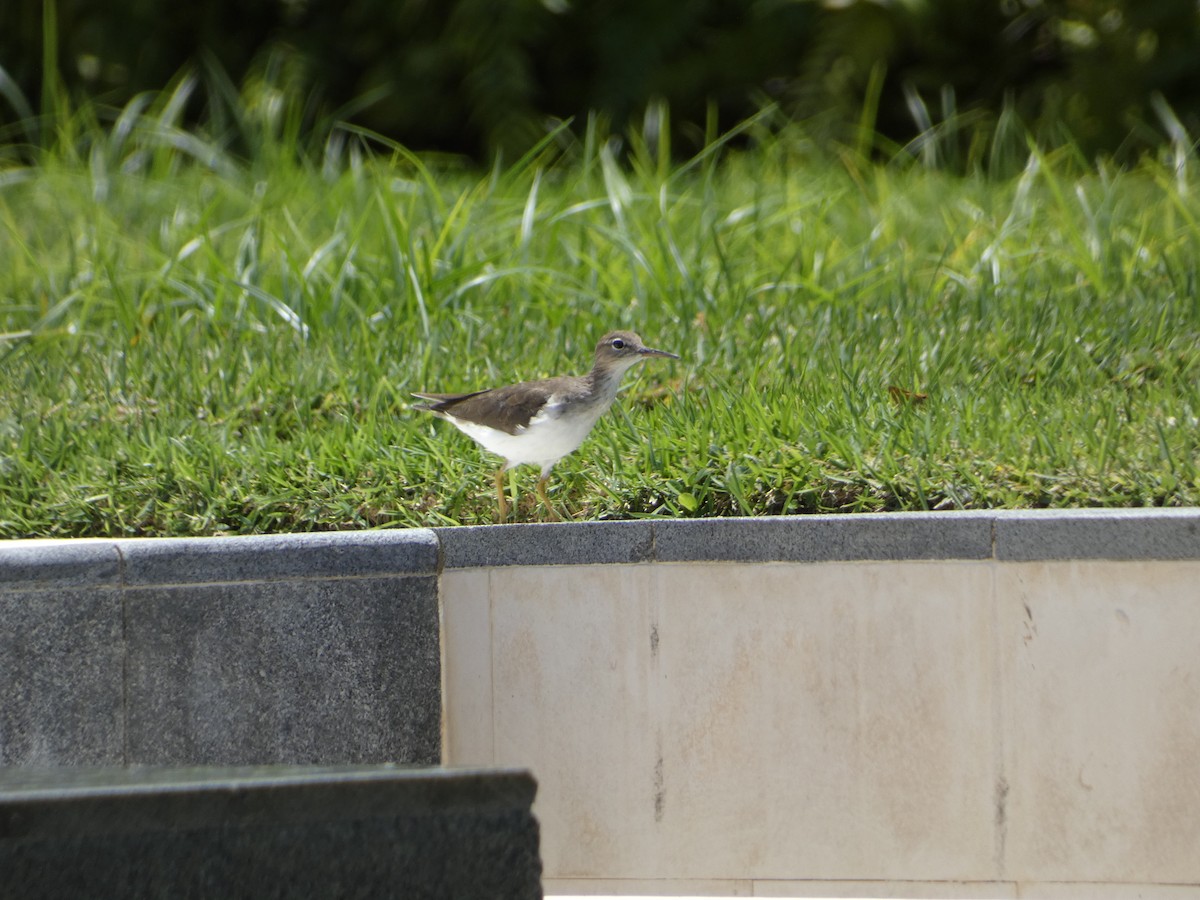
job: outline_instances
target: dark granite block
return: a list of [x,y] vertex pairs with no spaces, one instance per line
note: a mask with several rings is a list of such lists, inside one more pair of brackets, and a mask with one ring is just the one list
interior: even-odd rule
[[437,539],[431,530],[406,530],[184,539],[146,539],[122,541],[118,544],[125,560],[125,583],[130,585],[185,584],[401,574],[435,574],[438,562]]
[[128,760],[135,764],[217,765],[390,762],[437,764],[440,760],[440,651],[436,577],[417,577],[321,580],[128,589]]
[[792,561],[801,562],[875,560],[985,559],[991,557],[992,514],[988,512],[964,512],[960,513],[916,513],[800,516],[792,517],[655,521],[655,559],[661,562],[684,561],[735,561],[739,562]]
[[0,766],[121,765],[124,739],[122,712],[123,670],[122,610],[119,592],[109,587],[86,590],[41,590],[0,592]]
[[370,768],[341,770],[223,771],[141,771],[45,773],[19,781],[0,778],[0,865],[6,898],[64,898],[216,897],[227,898],[413,898],[417,900],[530,900],[541,897],[537,823],[531,811],[536,785],[527,773]]
[[31,540],[23,541],[0,542],[0,591],[33,588],[56,588],[117,586],[121,576],[120,555],[114,542],[97,540],[60,541],[56,540]]
[[653,525],[648,521],[619,521],[460,527],[435,529],[442,548],[442,561],[444,568],[526,565],[637,563],[653,559]]
[[1011,561],[1071,559],[1154,560],[1179,560],[1200,559],[1200,509],[1112,509],[1009,511],[995,513],[995,551],[997,559]]

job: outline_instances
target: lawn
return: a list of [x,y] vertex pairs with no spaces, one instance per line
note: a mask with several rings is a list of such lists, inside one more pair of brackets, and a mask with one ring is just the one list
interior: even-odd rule
[[[169,95],[101,124],[79,115],[31,165],[0,153],[0,536],[196,535],[494,522],[493,459],[446,423],[411,409],[411,390],[458,391],[586,369],[598,336],[620,326],[684,357],[634,369],[617,404],[578,451],[558,464],[549,489],[558,508],[576,520],[954,508],[1191,505],[1200,503],[1200,295],[1200,181],[1190,148],[1127,170],[1082,160],[1072,149],[1022,150],[1014,165],[939,167],[927,155],[869,162],[864,152],[816,149],[798,129],[752,121],[686,162],[636,135],[618,149],[593,125],[578,139],[562,130],[524,158],[481,170],[450,158],[422,157],[350,128],[304,153],[285,123],[230,151],[222,141],[180,128]],[[509,483],[520,495],[517,520],[539,520],[532,469],[520,469]]]

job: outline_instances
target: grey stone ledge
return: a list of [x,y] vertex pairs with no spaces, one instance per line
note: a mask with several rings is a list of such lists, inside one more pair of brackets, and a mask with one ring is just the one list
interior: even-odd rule
[[655,521],[656,560],[662,562],[719,561],[754,562],[799,562],[895,560],[986,559],[992,555],[992,514],[985,512],[961,512],[953,513],[897,513]]
[[969,560],[1040,561],[1080,559],[1145,560],[1200,560],[1200,509],[994,510],[822,515],[773,517],[483,526],[436,529],[446,569],[490,566],[661,562],[819,562],[832,561]]
[[27,540],[0,542],[0,590],[62,589],[85,586],[90,587],[119,586],[121,577],[121,560],[119,551],[112,540]]
[[654,559],[654,525],[648,521],[642,521],[584,522],[453,527],[435,529],[441,545],[443,568],[458,568],[530,565],[638,563]]
[[1139,560],[1200,560],[1200,508],[1148,509],[998,510],[826,515],[750,518],[555,523],[213,538],[102,540],[37,540],[0,543],[0,591],[270,581],[287,579],[434,575],[441,569],[526,565],[562,565],[708,561],[754,562],[789,561],[983,560],[1024,561],[1084,559]]
[[439,545],[433,531],[426,529],[395,530],[207,538],[169,538],[124,540],[117,543],[124,561],[124,585],[133,586],[260,581],[285,579],[437,574]]
[[1141,508],[1137,509],[1020,510],[994,512],[995,558],[1004,561],[1039,561],[1081,559],[1094,560],[1200,560],[1200,508]]

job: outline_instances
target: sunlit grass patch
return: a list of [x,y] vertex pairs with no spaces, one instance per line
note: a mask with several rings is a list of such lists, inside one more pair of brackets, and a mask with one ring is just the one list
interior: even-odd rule
[[[1200,407],[1200,182],[1174,158],[1128,170],[1084,166],[1072,153],[1032,153],[1018,177],[955,176],[903,161],[887,165],[815,152],[794,130],[748,125],[749,143],[720,143],[684,164],[646,140],[624,155],[594,130],[577,143],[562,131],[524,159],[487,171],[421,157],[349,129],[321,151],[298,147],[286,128],[259,134],[254,158],[237,159],[216,136],[182,130],[166,96],[119,113],[114,122],[77,121],[74,141],[27,166],[9,161],[0,183],[0,535],[214,534],[492,522],[491,459],[456,431],[409,409],[410,390],[461,390],[586,369],[598,335],[625,326],[685,359],[640,370],[583,447],[557,467],[551,495],[577,517],[708,516],[1012,506],[1178,505],[1200,503],[1197,463]],[[523,496],[532,493],[533,472],[516,475]]]

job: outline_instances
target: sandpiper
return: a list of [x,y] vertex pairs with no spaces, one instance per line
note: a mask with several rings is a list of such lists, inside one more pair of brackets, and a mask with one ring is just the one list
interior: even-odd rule
[[680,359],[676,354],[646,347],[638,335],[628,331],[615,331],[605,335],[596,346],[593,367],[587,375],[556,377],[461,394],[414,393],[427,403],[414,406],[446,419],[489,451],[505,459],[495,477],[501,522],[507,518],[508,509],[502,476],[511,466],[533,463],[542,467],[536,490],[554,520],[560,519],[545,493],[545,485],[554,464],[579,447],[600,417],[614,402],[622,375],[631,367],[650,357]]

